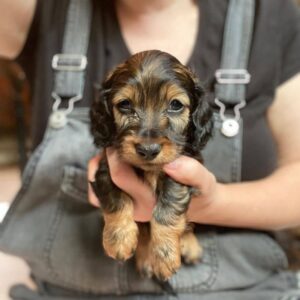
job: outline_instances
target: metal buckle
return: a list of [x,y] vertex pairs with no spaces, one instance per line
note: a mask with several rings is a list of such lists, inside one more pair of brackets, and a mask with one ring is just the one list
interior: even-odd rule
[[[81,100],[82,99],[82,95],[76,95],[68,100],[68,107],[65,109],[63,109],[66,115],[71,113],[73,111],[74,107],[74,103]],[[61,97],[54,92],[52,92],[52,97],[53,97],[55,101],[52,107],[52,111],[54,112],[59,110],[59,107],[62,101]]]
[[220,118],[222,121],[222,126],[220,130],[221,130],[222,134],[226,136],[227,137],[233,137],[237,135],[239,131],[239,128],[240,112],[241,109],[246,106],[246,102],[244,100],[234,106],[234,117],[226,117],[225,114],[226,108],[225,104],[220,101],[219,99],[215,98],[215,104],[219,106],[220,110],[219,112]]
[[219,69],[215,72],[215,76],[219,84],[247,84],[250,82],[251,76],[247,70],[243,69]]
[[86,56],[79,54],[57,54],[53,56],[52,63],[52,67],[54,70],[63,71],[84,71],[87,65],[87,60]]
[[53,91],[52,96],[55,100],[55,101],[52,107],[52,112],[49,119],[49,125],[53,128],[58,129],[62,128],[67,124],[68,120],[67,116],[73,111],[74,107],[74,103],[82,99],[82,95],[78,95],[73,97],[69,99],[67,108],[59,108],[60,105],[62,101],[61,97],[54,92]]
[[[234,106],[234,119],[238,121],[240,118],[240,110],[244,107],[246,106],[246,101],[244,100]],[[220,109],[220,113],[219,111],[220,116],[223,121],[226,120],[225,112],[226,108],[225,104],[221,102],[218,98],[215,98],[215,103]]]

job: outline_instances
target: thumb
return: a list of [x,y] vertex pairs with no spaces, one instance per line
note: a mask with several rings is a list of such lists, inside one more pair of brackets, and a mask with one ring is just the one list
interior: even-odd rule
[[109,167],[111,176],[114,183],[133,198],[147,198],[152,200],[153,203],[155,199],[152,192],[148,185],[144,184],[140,178],[137,175],[131,166],[120,160],[116,150],[114,150],[111,148],[107,148],[106,150]]
[[163,169],[168,175],[178,182],[190,186],[203,190],[205,189],[206,185],[210,180],[213,175],[198,161],[190,157],[185,156],[181,156],[171,163],[164,165]]

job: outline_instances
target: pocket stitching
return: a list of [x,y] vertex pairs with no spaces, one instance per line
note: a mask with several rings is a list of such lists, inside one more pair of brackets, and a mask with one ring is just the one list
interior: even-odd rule
[[[219,267],[217,255],[217,243],[216,234],[214,233],[207,233],[207,238],[206,236],[208,247],[207,245],[209,255],[210,257],[209,264],[210,270],[211,270],[209,275],[204,281],[190,285],[191,286],[182,286],[176,287],[176,285],[174,285],[174,289],[178,292],[185,292],[189,293],[194,292],[203,291],[203,288],[209,290],[216,280]],[[201,263],[200,261],[199,266],[201,269]]]
[[278,261],[280,265],[276,267],[279,268],[284,269],[288,267],[288,263],[287,258],[283,250],[273,239],[268,236],[264,235],[262,235],[262,237],[265,242],[272,250],[272,258],[274,265],[278,265]]
[[[57,202],[57,206],[55,211],[55,215],[51,223],[52,225],[50,229],[49,230],[48,236],[45,244],[44,251],[44,255],[46,263],[47,268],[50,276],[54,279],[60,278],[59,277],[59,276],[52,265],[51,260],[51,250],[53,247],[53,245],[59,224],[62,218],[63,212],[62,204],[58,200]],[[60,193],[59,191],[57,197],[59,197]]]
[[[61,188],[62,192],[71,197],[81,202],[83,201],[81,200],[87,198],[87,191],[88,190],[84,191],[75,184],[75,176],[79,176],[83,178],[87,179],[87,177],[86,172],[78,168],[72,167],[74,166],[68,166],[68,165],[64,167],[63,182],[62,180]],[[79,175],[79,170],[83,173]]]

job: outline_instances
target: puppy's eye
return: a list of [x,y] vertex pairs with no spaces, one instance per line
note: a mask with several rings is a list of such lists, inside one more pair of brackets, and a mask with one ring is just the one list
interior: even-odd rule
[[117,108],[118,108],[120,112],[124,113],[128,113],[132,112],[133,109],[132,106],[131,102],[127,99],[125,99],[121,101],[117,104]]
[[175,99],[171,101],[168,108],[168,112],[179,112],[183,110],[184,106],[179,100]]

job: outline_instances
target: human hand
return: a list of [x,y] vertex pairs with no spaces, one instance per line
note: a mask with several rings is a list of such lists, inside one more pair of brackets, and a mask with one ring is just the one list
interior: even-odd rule
[[100,200],[95,194],[90,183],[95,181],[95,175],[98,168],[99,162],[102,158],[102,153],[99,153],[99,154],[91,158],[88,163],[87,175],[88,179],[88,200],[90,203],[91,204],[96,207],[100,207]]
[[[218,185],[215,176],[210,172],[200,163],[195,159],[185,156],[181,156],[173,162],[164,166],[164,171],[175,180],[199,190],[199,194],[192,197],[187,214],[188,220],[192,222],[201,222],[201,212],[206,211],[218,197]],[[135,221],[146,222],[151,220],[153,209],[156,203],[156,199],[150,187],[141,180],[130,166],[120,160],[115,150],[108,148],[106,152],[111,176],[114,183],[121,189],[131,196],[134,202],[134,217]],[[98,167],[100,158],[99,154],[90,160],[88,168],[88,177],[90,181],[94,181],[94,175]],[[89,200],[91,204],[99,207],[99,201],[89,185]]]
[[199,192],[192,197],[187,213],[188,220],[192,222],[201,223],[201,214],[205,213],[212,205],[218,198],[219,186],[214,175],[199,162],[191,157],[181,156],[171,163],[164,166],[164,171],[177,182],[193,187]]
[[[106,153],[109,166],[110,173],[112,180],[118,187],[129,195],[130,195],[133,200],[134,206],[134,220],[140,222],[147,222],[151,220],[152,216],[152,211],[156,203],[155,195],[153,193],[150,187],[141,180],[136,174],[132,167],[119,159],[117,151],[112,148],[107,148]],[[95,173],[98,167],[99,162],[102,156],[101,155],[97,155],[90,160],[88,164],[88,180],[93,182],[95,179]],[[98,199],[94,193],[90,185],[89,184],[88,193],[89,202],[93,205],[99,207],[101,203],[101,199]]]

